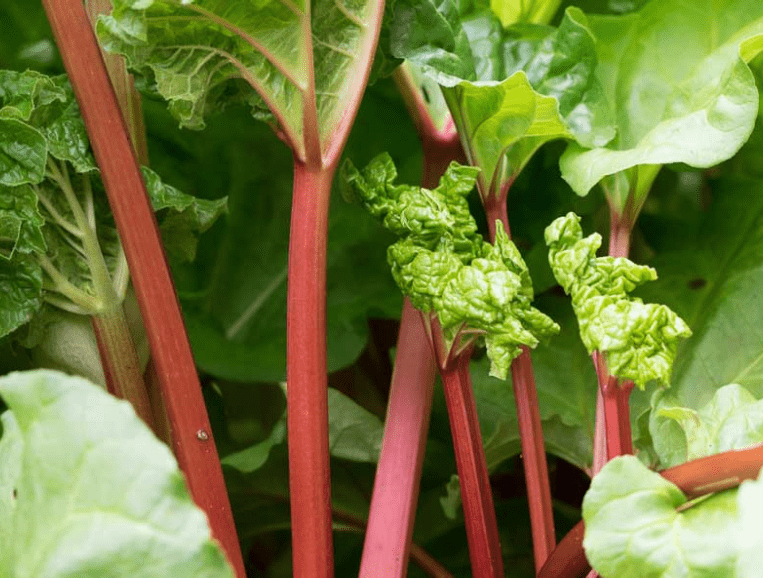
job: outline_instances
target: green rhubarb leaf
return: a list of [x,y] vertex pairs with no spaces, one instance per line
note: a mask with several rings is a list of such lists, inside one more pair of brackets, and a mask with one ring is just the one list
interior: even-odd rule
[[[683,0],[650,1],[639,12],[617,17],[589,17],[590,27],[597,40],[598,65],[596,73],[616,119],[617,137],[606,146],[572,142],[561,160],[562,175],[579,195],[584,195],[605,176],[628,171],[629,189],[637,187],[637,166],[682,162],[695,167],[710,167],[734,155],[752,133],[758,106],[758,92],[748,62],[763,49],[763,4],[755,0],[698,1],[689,10]],[[624,211],[627,195],[613,193],[612,200],[619,211]],[[635,204],[639,207],[646,192],[641,190]]]
[[[47,153],[45,138],[37,130],[25,123],[14,118],[0,118],[0,185],[11,186],[39,182],[43,178]],[[5,109],[0,109],[1,113]]]
[[[252,106],[255,116],[263,116],[268,109],[299,159],[306,158],[306,140],[314,138],[312,131],[319,130],[320,150],[324,152],[345,112],[345,96],[354,90],[360,76],[358,56],[373,39],[375,27],[368,23],[377,16],[378,6],[371,2],[340,3],[329,0],[287,2],[273,1],[236,3],[233,7],[227,1],[205,0],[178,2],[171,0],[117,0],[111,15],[100,18],[98,30],[105,49],[126,55],[129,65],[150,77],[158,92],[170,102],[170,109],[184,127],[203,128],[206,115],[233,102],[244,102]],[[317,118],[310,120],[310,110],[317,110]]]
[[153,209],[159,213],[160,229],[166,251],[187,261],[191,261],[195,259],[199,235],[204,232],[222,215],[227,211],[227,198],[213,200],[199,199],[184,193],[172,186],[162,182],[160,177],[148,167],[141,168]]
[[584,239],[577,215],[570,213],[555,220],[546,230],[546,242],[549,247],[549,261],[555,276],[565,291],[572,296],[573,307],[579,323],[581,338],[589,353],[597,350],[605,354],[609,371],[618,378],[631,380],[642,389],[650,379],[668,386],[679,340],[692,334],[684,321],[665,305],[645,304],[641,299],[627,296],[637,287],[656,278],[656,271],[650,267],[637,265],[625,258],[596,257],[596,251],[601,244],[601,236],[595,233]]
[[[733,177],[711,182],[713,201],[707,209],[702,222],[695,234],[683,237],[679,246],[656,257],[652,264],[660,270],[660,279],[642,289],[639,294],[645,299],[659,300],[677,311],[693,330],[693,337],[679,346],[674,369],[670,398],[665,398],[670,405],[698,411],[710,402],[721,384],[736,383],[749,391],[755,399],[763,399],[763,335],[759,333],[760,319],[759,283],[763,283],[763,200],[761,182]],[[661,446],[663,455],[672,447],[680,448],[685,438],[683,431],[673,420],[659,419],[659,427],[651,431],[655,446]],[[684,448],[671,459],[673,464],[679,462]]]
[[[328,394],[329,428],[328,435],[330,456],[356,462],[376,463],[379,457],[383,436],[383,425],[380,419],[337,390],[329,387]],[[276,423],[267,438],[244,449],[230,454],[222,459],[222,463],[244,473],[250,473],[262,467],[267,461],[272,450],[286,439],[286,411]],[[284,393],[287,388],[283,385]]]
[[[653,437],[655,449],[663,467],[671,467],[687,461],[730,450],[740,449],[763,442],[763,401],[757,400],[748,390],[737,384],[729,384],[718,389],[710,402],[698,410],[677,406],[675,402],[660,392],[655,393],[657,399],[653,400],[650,429],[661,434]],[[665,427],[665,421],[671,421],[678,425],[681,431],[678,436],[669,435],[671,430]]]
[[23,185],[16,187],[7,187],[0,185],[0,258],[11,259],[16,251],[26,253],[44,251],[46,247],[42,231],[44,220],[38,209],[37,198],[33,188],[28,185]]
[[738,542],[742,535],[738,519],[743,503],[738,503],[735,489],[721,492],[688,507],[686,498],[677,487],[646,467],[634,456],[620,456],[608,462],[592,482],[583,502],[583,513],[586,529],[583,545],[588,559],[594,569],[604,577],[615,576],[622,578],[734,577],[738,553]]
[[478,169],[452,163],[435,189],[393,184],[397,174],[390,158],[385,154],[378,157],[361,172],[347,160],[341,169],[345,199],[358,201],[401,239],[388,249],[388,261],[397,284],[419,310],[436,314],[447,339],[452,341],[464,328],[474,330],[486,344],[492,364],[490,374],[505,380],[511,360],[521,352],[520,345],[534,347],[543,339],[558,331],[558,325],[531,305],[533,297],[532,283],[527,268],[518,251],[500,226],[494,246],[484,243],[469,212],[466,196],[473,186]]
[[8,334],[29,322],[42,305],[42,297],[43,277],[41,268],[34,258],[29,255],[17,253],[10,261],[0,257],[0,282],[3,290],[0,294],[0,338]]
[[205,515],[193,503],[173,455],[137,417],[128,402],[119,401],[88,381],[49,370],[10,374],[0,380],[0,392],[9,409],[2,417],[3,435],[0,445],[0,536],[4,537],[0,557],[0,575],[19,578],[36,576],[63,577],[75,576],[230,577],[234,575],[218,545],[211,538]]
[[481,168],[479,185],[482,196],[501,195],[540,146],[552,139],[579,139],[588,146],[603,146],[614,136],[607,108],[603,104],[603,92],[594,76],[596,63],[594,38],[582,13],[574,8],[568,8],[558,29],[536,25],[518,25],[504,29],[499,19],[488,7],[473,3],[460,11],[448,1],[433,6],[428,0],[420,1],[398,2],[392,26],[392,50],[394,55],[412,61],[443,86],[443,92],[471,163]]
[[503,26],[505,27],[515,23],[529,23],[546,24],[550,21],[561,4],[561,0],[490,0],[490,6],[492,10],[500,20]]

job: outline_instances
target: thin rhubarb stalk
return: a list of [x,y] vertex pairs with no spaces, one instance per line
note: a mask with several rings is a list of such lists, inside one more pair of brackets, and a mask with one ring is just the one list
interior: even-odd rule
[[287,418],[288,428],[292,535],[294,555],[294,575],[306,577],[328,577],[333,575],[333,548],[332,544],[328,428],[326,341],[326,249],[330,192],[333,170],[315,169],[295,160],[294,171],[294,190],[289,251],[289,272],[287,318]]
[[469,371],[470,350],[459,355],[445,367],[439,369],[443,384],[456,457],[457,467],[473,576],[477,578],[499,578],[504,576],[502,558],[492,495],[476,408],[476,404]]
[[185,329],[154,216],[108,74],[81,0],[44,0],[43,4],[83,116],[134,281],[136,294],[145,324],[172,430],[173,449],[187,480],[192,497],[208,516],[213,535],[220,543],[239,578],[246,576],[220,465]]
[[359,576],[366,578],[381,576],[392,578],[402,578],[406,576],[422,467],[427,436],[436,371],[432,348],[418,312],[407,297],[404,302],[381,451],[376,473]]
[[[522,352],[511,364],[512,383],[517,412],[523,463],[529,504],[535,568],[537,573],[555,547],[556,541],[552,502],[543,434],[536,386],[529,348],[522,347]],[[507,188],[501,195],[488,197],[485,207],[492,242],[494,242],[497,222],[503,226],[507,234],[510,234],[506,205]]]
[[431,337],[444,390],[455,454],[473,577],[478,578],[500,578],[504,576],[500,542],[491,489],[469,368],[469,364],[473,347],[468,346],[455,356],[445,353],[445,340],[438,320],[434,316],[430,322]]
[[513,390],[516,402],[521,444],[533,539],[533,549],[536,572],[541,568],[556,545],[555,530],[547,464],[534,375],[529,349],[523,346],[521,354],[512,362],[511,369]]
[[[383,441],[375,479],[359,576],[363,578],[373,578],[380,576],[399,578],[406,576],[423,461],[430,415],[436,369],[432,349],[419,312],[414,309],[409,299],[405,298],[401,318],[394,369],[387,408]],[[459,139],[451,119],[441,130],[436,127],[423,99],[403,65],[393,75],[422,140],[424,159],[422,186],[433,189],[450,162],[463,157]]]
[[[595,476],[608,460],[620,455],[633,453],[629,406],[629,397],[634,385],[630,380],[621,382],[609,374],[604,356],[596,351],[591,355],[596,371],[598,384],[592,472]],[[609,255],[613,257],[628,257],[631,231],[633,224],[632,219],[610,207],[610,226]]]

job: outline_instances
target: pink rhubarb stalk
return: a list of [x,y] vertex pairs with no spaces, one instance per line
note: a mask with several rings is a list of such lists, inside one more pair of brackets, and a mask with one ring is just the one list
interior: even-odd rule
[[[366,578],[384,576],[390,578],[402,578],[406,575],[428,428],[436,370],[432,349],[419,312],[415,310],[406,297],[402,312],[393,374],[385,423],[384,437],[376,473],[359,577]],[[461,159],[463,154],[458,136],[450,119],[442,129],[437,128],[420,93],[416,88],[403,65],[395,71],[394,77],[422,140],[424,159],[422,186],[430,189],[437,186],[440,178],[451,161]]]
[[472,571],[474,578],[500,578],[504,577],[502,556],[493,500],[469,368],[472,349],[470,345],[455,356],[445,353],[445,342],[438,320],[434,317],[431,321],[432,340],[446,399],[459,479]]
[[418,312],[406,297],[404,303],[397,345],[396,356],[385,423],[384,437],[376,474],[359,576],[365,578],[384,576],[390,578],[402,578],[406,576],[429,421],[436,370],[431,346]]
[[244,566],[222,473],[191,352],[154,216],[132,148],[129,135],[120,114],[118,103],[81,0],[44,0],[43,4],[82,113],[131,271],[169,420],[172,425],[172,446],[195,501],[207,514],[213,535],[220,543],[239,578],[245,578]]
[[[512,385],[516,403],[522,453],[530,514],[535,567],[538,572],[556,545],[555,529],[546,455],[536,386],[529,348],[522,347],[522,353],[511,363]],[[484,203],[492,242],[495,240],[496,227],[499,222],[510,237],[506,203],[508,187],[505,187],[501,194]]]
[[[595,432],[594,437],[594,456],[592,470],[593,475],[599,472],[606,462],[616,456],[633,453],[629,406],[629,397],[634,385],[631,381],[620,381],[615,377],[609,375],[604,356],[599,352],[593,352],[592,357],[596,370],[598,385]],[[627,215],[618,213],[614,208],[610,207],[611,228],[608,254],[613,257],[627,257],[629,253],[630,239],[633,222]]]
[[289,271],[287,321],[287,411],[294,575],[315,578],[333,576],[333,566],[328,429],[326,339],[326,250],[329,200],[333,170],[313,169],[295,160],[292,222],[289,251]]
[[[302,93],[303,113],[301,143],[290,142],[294,152],[294,182],[290,235],[287,303],[287,407],[293,562],[293,578],[331,578],[333,574],[333,557],[328,434],[326,332],[326,250],[331,182],[367,83],[378,40],[384,8],[384,0],[375,0],[368,6],[366,22],[362,24],[363,38],[355,52],[355,68],[346,72],[352,79],[341,97],[343,103],[341,115],[326,136],[319,117],[312,47],[306,50],[306,86]],[[313,38],[310,2],[306,2],[305,17],[301,23],[305,45],[311,47]]]

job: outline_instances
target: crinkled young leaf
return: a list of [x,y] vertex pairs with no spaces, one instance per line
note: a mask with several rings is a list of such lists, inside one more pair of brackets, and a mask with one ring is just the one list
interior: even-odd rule
[[[679,406],[671,399],[660,392],[656,393],[650,420],[650,430],[655,430],[652,436],[662,467],[671,467],[687,461],[730,450],[739,449],[763,442],[763,401],[757,400],[748,390],[737,384],[728,384],[717,390],[712,400],[705,406],[697,410]],[[667,434],[667,429],[663,426],[666,421],[674,422],[680,428],[677,436]]]
[[[205,115],[236,101],[249,103],[258,117],[269,109],[298,158],[305,158],[305,133],[315,128],[320,130],[321,150],[325,150],[334,129],[344,113],[343,97],[357,81],[353,72],[358,66],[357,54],[370,39],[374,28],[366,22],[374,16],[376,5],[370,2],[338,3],[328,0],[286,2],[274,1],[232,3],[219,0],[198,0],[179,3],[172,0],[117,0],[110,16],[102,16],[97,28],[105,49],[126,55],[129,65],[148,75],[164,98],[170,101],[170,109],[185,127],[203,128]],[[313,96],[317,112],[317,127],[306,127],[305,110],[310,108]]]
[[0,446],[0,496],[0,534],[4,537],[0,551],[0,575],[17,577],[126,576],[135,577],[233,577],[233,573],[218,546],[211,540],[205,514],[193,504],[178,466],[169,449],[156,439],[127,402],[119,401],[88,381],[49,370],[10,374],[0,380],[0,393],[10,410],[3,415],[3,436]]
[[686,323],[665,305],[645,304],[641,299],[627,296],[638,286],[656,278],[656,272],[650,267],[637,265],[625,258],[595,257],[601,242],[601,235],[593,234],[584,239],[577,215],[570,213],[555,220],[545,231],[546,242],[549,247],[549,261],[555,276],[566,292],[572,296],[573,307],[579,323],[581,339],[590,353],[596,350],[605,353],[609,371],[618,378],[631,380],[642,389],[648,381],[655,380],[664,385],[668,384],[679,338],[685,338],[692,334]]
[[[683,0],[651,1],[638,12],[619,17],[593,16],[588,19],[597,41],[598,66],[595,74],[604,87],[606,98],[616,117],[617,137],[606,146],[571,143],[561,160],[562,175],[578,194],[585,195],[601,178],[638,166],[681,162],[698,167],[709,167],[731,157],[749,137],[755,121],[758,105],[758,95],[753,76],[747,64],[762,48],[760,40],[763,33],[763,5],[757,0],[696,1],[689,10]],[[625,196],[614,199],[618,210],[624,210]]]
[[388,155],[380,155],[361,172],[348,161],[342,166],[342,182],[346,199],[357,201],[384,222],[385,226],[401,238],[388,249],[388,261],[397,284],[417,309],[437,314],[447,339],[454,339],[460,330],[467,327],[475,330],[485,342],[492,363],[491,374],[505,380],[511,360],[521,352],[519,345],[535,347],[539,341],[558,331],[558,325],[530,305],[533,298],[532,284],[527,268],[515,246],[500,226],[494,246],[484,243],[477,231],[465,197],[473,186],[477,170],[452,163],[436,188],[431,191],[420,187],[393,184],[397,174]]
[[410,60],[440,83],[471,163],[482,168],[479,185],[482,195],[500,195],[502,187],[508,186],[539,147],[548,140],[579,138],[589,146],[603,146],[614,136],[607,108],[603,105],[602,90],[594,76],[595,61],[595,40],[588,27],[585,16],[577,9],[568,9],[558,29],[535,25],[520,25],[504,29],[498,17],[486,6],[475,3],[458,8],[449,1],[433,5],[427,0],[407,0],[397,3],[392,25],[391,51],[396,56]]
[[667,578],[734,577],[738,553],[738,542],[742,534],[738,519],[741,508],[737,503],[736,489],[720,492],[680,512],[675,509],[686,505],[687,499],[677,487],[646,467],[634,456],[619,456],[608,462],[592,482],[583,502],[583,513],[586,529],[583,545],[588,559],[594,569],[604,577],[633,578]]

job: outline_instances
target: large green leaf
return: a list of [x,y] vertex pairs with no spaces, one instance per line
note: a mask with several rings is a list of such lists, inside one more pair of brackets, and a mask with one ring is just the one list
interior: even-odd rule
[[[729,384],[717,390],[712,400],[705,406],[696,410],[675,405],[668,396],[659,391],[653,405],[650,427],[655,450],[663,467],[670,467],[685,462],[721,452],[743,448],[763,442],[763,401],[756,400],[746,389],[736,384]],[[676,428],[670,427],[669,421],[680,426],[681,433],[674,435]]]
[[29,322],[35,313],[42,306],[42,271],[34,259],[28,255],[17,254],[10,262],[0,257],[0,281],[4,290],[0,293],[0,337],[3,337],[23,325]]
[[0,392],[9,409],[2,417],[4,435],[0,441],[0,538],[0,575],[16,578],[91,576],[126,577],[233,577],[233,573],[218,546],[211,539],[205,515],[193,503],[172,454],[137,417],[128,402],[118,401],[88,381],[49,371],[10,374],[0,380]]
[[[738,518],[746,507],[760,504],[760,482],[750,483],[738,501],[737,490],[721,492],[691,505],[677,487],[643,465],[634,456],[620,456],[609,462],[593,480],[583,504],[583,514],[586,526],[584,545],[587,557],[593,567],[605,578],[664,578],[735,577],[743,530]],[[763,552],[746,549],[744,559],[748,569],[753,562],[760,568]],[[747,517],[747,527],[757,527],[760,523],[752,524]],[[756,518],[761,514],[756,508]]]
[[602,90],[593,74],[596,63],[593,36],[588,28],[586,18],[578,9],[568,9],[558,29],[534,25],[519,25],[504,29],[498,17],[486,6],[476,3],[457,7],[448,1],[434,5],[427,0],[418,1],[397,2],[392,28],[391,48],[395,56],[405,58],[418,65],[441,84],[470,162],[482,169],[479,183],[482,196],[500,196],[513,181],[532,155],[543,143],[556,138],[578,138],[588,146],[604,146],[614,135],[608,120],[609,111],[602,104]]
[[[753,76],[747,64],[760,51],[763,32],[763,4],[755,0],[694,1],[689,8],[683,0],[654,0],[638,12],[618,17],[590,17],[590,27],[597,40],[598,65],[596,73],[616,119],[617,137],[605,147],[571,143],[561,162],[563,176],[578,194],[584,195],[604,177],[631,169],[624,192],[638,187],[645,175],[636,173],[636,166],[682,162],[697,167],[713,166],[736,153],[752,132],[758,106],[758,95]],[[624,211],[627,195],[611,191],[617,210]],[[636,203],[639,207],[647,191],[641,189]]]
[[737,383],[749,390],[756,399],[763,398],[763,336],[759,331],[761,315],[759,288],[763,280],[763,186],[760,182],[733,178],[713,183],[713,201],[695,238],[685,238],[683,247],[658,256],[652,263],[659,273],[659,280],[643,287],[638,294],[648,299],[658,299],[674,309],[691,327],[694,336],[679,346],[674,369],[671,391],[679,405],[696,410],[709,402],[718,388],[724,384]]
[[[170,102],[170,108],[185,127],[201,128],[208,113],[222,108],[233,101],[248,102],[257,116],[269,109],[298,158],[306,158],[306,139],[312,139],[311,131],[319,129],[321,150],[325,151],[334,129],[344,115],[344,98],[357,82],[358,52],[370,41],[374,27],[368,24],[378,7],[372,2],[297,1],[229,2],[222,0],[199,0],[180,3],[172,0],[117,0],[111,15],[102,17],[97,26],[105,49],[125,54],[129,64],[150,76],[160,94]],[[317,119],[309,119],[317,110]]]

